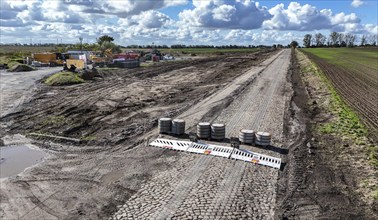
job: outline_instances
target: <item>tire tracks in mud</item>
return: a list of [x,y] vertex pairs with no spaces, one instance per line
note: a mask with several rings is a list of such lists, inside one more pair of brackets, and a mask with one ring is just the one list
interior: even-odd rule
[[[102,169],[117,170],[126,166],[127,162],[122,163],[122,159],[118,158],[111,162],[108,162],[108,155],[106,154],[110,149],[104,149],[100,151],[95,150],[93,151],[82,146],[74,147],[73,151],[69,151],[67,152],[78,155],[66,156],[64,149],[60,155],[61,159],[67,158],[66,159],[70,160],[69,164],[62,164],[62,167],[67,166],[73,166],[78,168],[73,171],[69,172],[69,176],[65,179],[66,181],[77,180],[78,184],[75,183],[76,187],[88,187],[88,184],[93,185],[94,183],[86,181],[85,179],[76,178],[83,172],[84,164],[88,162],[97,164],[97,167],[94,169],[92,171],[90,167],[84,169],[88,171],[89,179],[96,179],[100,175]],[[134,144],[128,144],[127,151],[124,145],[117,146],[113,146],[111,152],[112,154],[121,152],[125,153],[126,151],[130,152],[137,150],[141,147],[144,147],[137,142]],[[52,198],[58,197],[58,195],[63,197],[66,192],[74,193],[79,196],[81,195],[80,192],[77,192],[73,189],[69,189],[69,187],[74,187],[68,185],[60,190],[49,193],[53,197],[49,197]],[[210,162],[202,161],[202,163],[200,158],[197,162],[201,164],[201,169],[205,170],[209,168]],[[43,205],[49,207],[49,203],[45,204],[45,200],[39,198],[38,205]],[[174,201],[179,205],[172,205],[171,210],[176,208],[181,204],[180,200]],[[162,154],[157,154],[154,156],[158,157],[164,153],[164,151],[155,150],[154,153],[158,152]],[[41,179],[42,182],[49,182],[54,181],[52,177],[51,179]],[[100,153],[103,154],[102,160],[99,160],[96,155]],[[111,90],[110,87],[105,87],[102,92]],[[188,175],[183,178],[189,179],[192,177]],[[62,180],[62,178],[57,177],[56,181]],[[85,103],[85,100],[81,99],[81,104]],[[122,87],[122,81],[117,85]],[[81,158],[81,161],[78,161],[74,158]],[[38,179],[31,182],[38,183]],[[45,113],[51,110],[46,108]],[[177,114],[181,111],[187,110],[182,108]],[[224,99],[220,99],[219,102],[225,101]],[[232,95],[238,97],[238,93]],[[59,214],[64,215],[65,211]],[[187,193],[184,193],[183,196],[184,198]],[[243,174],[234,174],[240,176]],[[38,194],[34,195],[38,198]],[[31,188],[30,192],[34,191]],[[151,74],[154,74],[151,70]],[[119,155],[125,155],[124,153]],[[57,174],[60,175],[65,175],[63,174]],[[92,202],[94,200],[89,200]],[[178,190],[175,191],[178,193]],[[95,91],[96,89],[92,90]],[[152,131],[155,132],[156,130]]]

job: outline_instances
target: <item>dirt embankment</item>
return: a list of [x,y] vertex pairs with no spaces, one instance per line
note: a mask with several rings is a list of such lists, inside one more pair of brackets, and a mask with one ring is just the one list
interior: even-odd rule
[[323,135],[315,130],[316,124],[334,120],[334,116],[324,106],[329,105],[330,95],[324,82],[313,72],[306,72],[306,67],[312,64],[301,53],[293,56],[290,78],[292,82],[294,93],[289,112],[286,118],[285,134],[289,142],[289,153],[286,159],[288,163],[280,176],[278,181],[277,218],[286,219],[377,219],[376,202],[368,201],[361,185],[363,179],[368,185],[376,180],[376,171],[372,171],[366,163],[361,162],[361,157],[366,156],[364,151],[355,146],[350,146],[348,141],[334,135]]
[[191,105],[208,96],[245,71],[250,66],[257,65],[275,51],[261,51],[250,56],[254,59],[238,59],[221,56],[188,61],[168,62],[162,63],[149,67],[130,70],[122,69],[101,70],[102,77],[81,85],[54,87],[42,85],[39,91],[25,107],[23,111],[9,115],[0,120],[9,124],[7,133],[25,133],[34,132],[42,134],[62,136],[76,138],[98,144],[119,144],[150,129],[157,124],[157,119],[162,116],[168,116],[172,117],[187,109]]

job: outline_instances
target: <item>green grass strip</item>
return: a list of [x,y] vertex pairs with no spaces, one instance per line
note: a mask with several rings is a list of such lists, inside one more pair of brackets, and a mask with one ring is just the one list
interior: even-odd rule
[[66,71],[62,71],[62,72],[57,73],[50,76],[44,81],[44,83],[51,86],[64,85],[69,85],[83,83],[84,81],[80,76],[78,73],[74,73]]
[[[322,81],[326,86],[331,95],[330,100],[328,111],[337,116],[336,119],[326,123],[318,124],[316,128],[320,133],[325,134],[330,134],[339,136],[345,139],[352,140],[355,144],[360,145],[368,145],[367,140],[368,130],[364,124],[362,124],[360,119],[355,111],[348,105],[344,102],[342,98],[338,93],[336,89],[331,82],[327,77],[313,61],[311,61],[311,67],[306,67],[306,69],[310,68]],[[378,168],[378,146],[374,145],[370,145],[366,147],[369,163],[374,166]]]

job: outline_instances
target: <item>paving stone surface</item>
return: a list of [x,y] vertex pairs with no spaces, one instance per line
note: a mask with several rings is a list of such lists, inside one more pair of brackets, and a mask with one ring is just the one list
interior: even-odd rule
[[[180,152],[180,159],[173,168],[158,173],[124,204],[118,210],[110,219],[273,219],[276,200],[276,187],[279,170],[237,160],[232,160],[224,158]],[[283,117],[290,92],[290,84],[286,81],[287,72],[289,65],[290,51],[286,50],[265,69],[247,89],[215,118],[216,123],[226,123],[226,137],[237,136],[240,129],[252,129],[258,131],[268,131],[273,133],[273,146],[282,146]],[[250,150],[276,157],[281,157],[280,152],[265,148],[249,146],[241,146]],[[199,122],[191,117],[187,122],[188,128],[192,127]],[[183,118],[194,115],[186,112]]]

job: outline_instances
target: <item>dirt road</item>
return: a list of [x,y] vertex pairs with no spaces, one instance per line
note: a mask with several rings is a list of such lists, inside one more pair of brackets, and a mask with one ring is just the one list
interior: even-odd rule
[[[276,194],[276,182],[279,171],[238,161],[175,152],[146,146],[147,140],[156,137],[156,118],[163,116],[181,117],[187,120],[189,132],[199,120],[226,122],[228,135],[234,135],[241,128],[249,128],[270,131],[274,134],[273,147],[268,149],[249,147],[253,150],[274,156],[280,156],[286,151],[281,151],[284,114],[288,107],[287,102],[291,95],[290,84],[286,79],[290,56],[289,50],[284,50],[277,54],[257,54],[258,60],[216,58],[180,63],[165,64],[149,69],[133,70],[125,72],[110,71],[103,73],[103,78],[84,85],[51,88],[43,87],[24,108],[22,112],[5,117],[1,120],[8,123],[7,133],[22,133],[34,131],[74,137],[93,137],[86,145],[76,146],[52,143],[44,146],[53,157],[38,166],[25,172],[13,179],[2,180],[0,214],[3,219],[101,219],[112,216],[116,219],[126,217],[128,213],[134,218],[184,218],[194,216],[219,216],[239,218],[271,218],[274,214]],[[47,93],[56,94],[52,98]]]
[[0,96],[0,116],[3,116],[10,112],[15,111],[27,98],[31,96],[32,92],[35,87],[35,82],[40,79],[47,75],[60,71],[63,67],[57,67],[53,68],[49,68],[39,69],[35,71],[25,72],[8,72],[5,70],[0,70],[0,89],[1,87]]
[[[119,210],[112,219],[181,219],[204,218],[245,219],[249,218],[260,219],[273,219],[276,196],[276,183],[278,171],[270,168],[254,165],[239,161],[232,161],[218,158],[180,153],[179,166],[172,167],[169,171],[158,173],[148,182],[128,201]],[[214,122],[224,122],[227,126],[227,134],[236,136],[241,128],[264,129],[277,135],[273,145],[277,146],[282,144],[281,139],[283,120],[286,102],[291,95],[289,84],[286,80],[286,76],[290,61],[290,53],[288,49],[281,53],[269,59],[259,68],[253,68],[230,84],[225,89],[201,102],[180,116],[189,122],[189,131],[193,129],[196,120],[192,121],[191,118],[200,119],[204,109],[214,109],[213,103],[217,103],[223,107],[227,101],[227,97],[232,97],[234,101],[218,112],[212,112],[211,116],[207,115],[207,120]],[[280,158],[281,154],[270,149],[258,149],[254,147],[249,147],[250,149]],[[242,92],[235,96],[231,95],[237,85],[250,82]],[[223,96],[223,101],[216,99]]]

